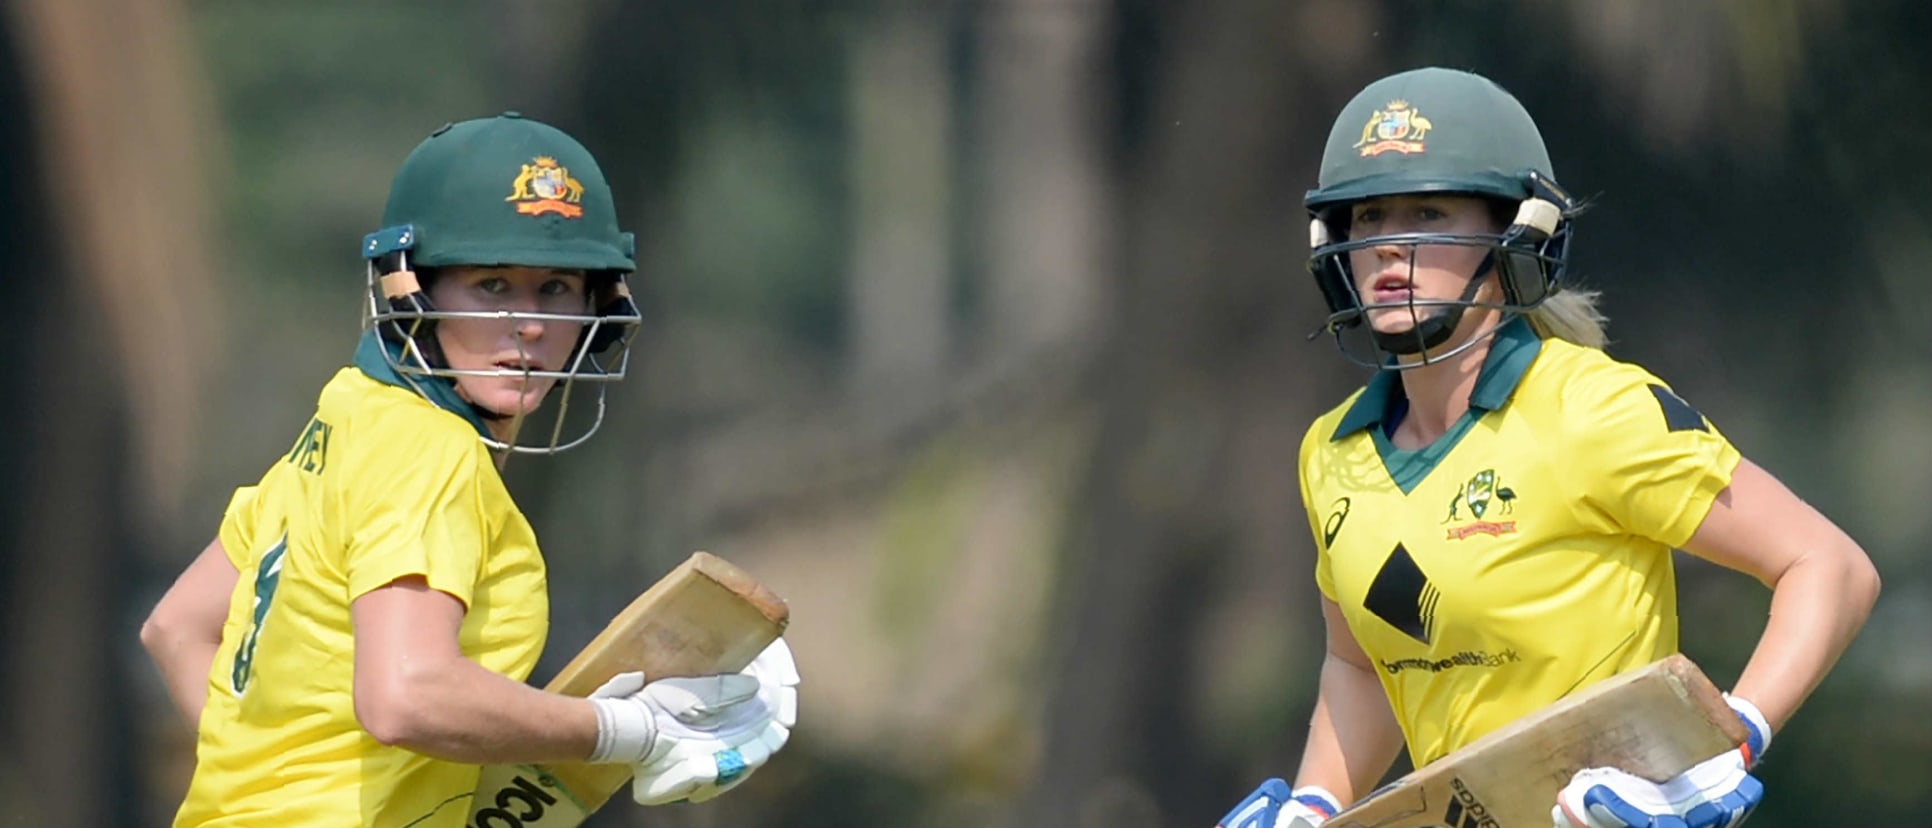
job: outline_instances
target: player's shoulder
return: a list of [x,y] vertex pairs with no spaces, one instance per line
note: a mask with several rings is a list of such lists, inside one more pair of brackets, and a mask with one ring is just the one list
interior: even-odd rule
[[1578,345],[1564,340],[1552,338],[1544,341],[1541,352],[1531,369],[1531,379],[1523,384],[1535,395],[1574,409],[1593,410],[1652,395],[1652,389],[1669,390],[1663,380],[1641,365],[1617,359],[1600,349]]
[[1359,387],[1349,394],[1340,402],[1315,419],[1304,433],[1301,445],[1301,452],[1304,459],[1325,445],[1333,442],[1343,422],[1354,409],[1367,391],[1367,386]]
[[1312,422],[1304,433],[1297,455],[1297,471],[1304,487],[1316,485],[1341,469],[1353,467],[1375,456],[1373,450],[1364,454],[1360,441],[1369,440],[1369,428],[1363,424],[1370,408],[1379,409],[1383,402],[1373,379],[1369,384],[1359,387],[1347,395],[1344,399]]
[[1526,412],[1544,412],[1531,417],[1553,418],[1553,425],[1571,429],[1587,426],[1591,432],[1602,432],[1607,425],[1653,422],[1658,416],[1668,431],[1712,431],[1704,416],[1675,392],[1669,384],[1644,366],[1615,358],[1601,350],[1550,338],[1532,369],[1534,376],[1526,381],[1517,401]]
[[440,408],[412,390],[376,380],[354,366],[341,369],[322,390],[317,409],[317,419],[353,438],[352,447],[364,451],[403,452],[399,456],[419,457],[437,454],[469,455],[480,452],[482,444],[473,425],[460,416]]

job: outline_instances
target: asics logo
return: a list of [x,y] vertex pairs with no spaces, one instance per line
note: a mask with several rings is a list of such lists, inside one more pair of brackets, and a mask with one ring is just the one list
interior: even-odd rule
[[1324,549],[1330,549],[1349,513],[1352,500],[1348,497],[1341,497],[1334,503],[1333,510],[1323,525]]

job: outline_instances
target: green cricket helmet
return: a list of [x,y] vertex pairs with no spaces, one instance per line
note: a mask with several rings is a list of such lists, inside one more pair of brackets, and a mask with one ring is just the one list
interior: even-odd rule
[[[1533,309],[1562,287],[1575,203],[1555,182],[1547,150],[1534,121],[1515,98],[1492,81],[1473,73],[1441,68],[1423,68],[1396,74],[1371,83],[1343,108],[1326,143],[1316,188],[1307,192],[1304,202],[1311,215],[1311,256],[1308,263],[1330,311],[1323,329],[1334,335],[1344,354],[1357,359],[1340,337],[1344,329],[1360,326],[1367,311],[1381,307],[1407,307],[1418,321],[1411,331],[1370,334],[1381,358],[1359,362],[1389,368],[1388,355],[1424,353],[1448,340],[1468,307],[1497,307],[1511,315]],[[1370,246],[1471,245],[1489,250],[1460,299],[1364,304],[1350,269],[1349,253]],[[1491,201],[1499,214],[1514,217],[1503,232],[1479,234],[1409,233],[1350,239],[1351,209],[1357,202],[1386,196],[1430,193],[1472,196]],[[1505,297],[1501,306],[1473,301],[1483,276],[1494,269]]]
[[[483,438],[495,448],[528,453],[552,453],[579,445],[601,426],[607,385],[626,375],[630,342],[641,321],[624,277],[635,269],[633,235],[619,230],[611,191],[596,161],[580,143],[559,129],[512,113],[451,124],[436,130],[408,155],[393,180],[379,230],[365,236],[361,252],[367,263],[368,295],[364,326],[380,337],[387,366],[431,400],[445,407],[468,405],[446,391],[455,376],[470,375],[553,379],[561,396],[547,440],[528,445]],[[535,267],[584,270],[589,296],[582,314],[442,311],[432,304],[418,270],[460,265]],[[438,320],[454,318],[519,319],[582,325],[580,337],[566,365],[554,370],[455,370],[446,365],[433,331]],[[595,408],[589,423],[567,440],[564,427],[572,392],[579,381],[596,384]],[[462,415],[499,420],[502,416],[473,406]]]

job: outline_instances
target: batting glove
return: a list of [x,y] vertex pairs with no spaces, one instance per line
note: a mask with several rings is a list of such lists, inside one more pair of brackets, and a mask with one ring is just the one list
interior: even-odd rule
[[1750,701],[1726,695],[1727,701],[1747,727],[1748,738],[1740,747],[1699,764],[1661,785],[1612,768],[1582,769],[1560,793],[1552,815],[1555,828],[1731,828],[1740,824],[1763,799],[1763,784],[1748,772],[1769,745],[1771,732],[1766,718]]
[[633,799],[645,805],[708,800],[739,784],[784,746],[796,721],[798,673],[790,649],[781,638],[770,646],[741,673],[694,678],[662,679],[647,683],[641,673],[618,674],[592,695],[599,721],[599,738],[590,762],[624,762],[634,764]]
[[1306,786],[1291,790],[1286,782],[1278,778],[1270,778],[1220,820],[1216,828],[1317,828],[1341,809],[1339,803],[1331,793],[1317,786]]

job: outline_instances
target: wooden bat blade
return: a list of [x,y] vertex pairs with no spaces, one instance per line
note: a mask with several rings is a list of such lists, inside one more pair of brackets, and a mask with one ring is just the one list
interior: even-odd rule
[[1590,767],[1615,767],[1654,781],[1666,781],[1697,763],[1739,746],[1748,734],[1719,691],[1693,662],[1679,654],[1599,683],[1543,708],[1395,781],[1326,823],[1324,828],[1547,828],[1557,793],[1578,770]]
[[[544,687],[547,691],[585,697],[618,673],[641,671],[650,679],[707,675],[741,670],[783,632],[790,619],[786,602],[741,569],[713,555],[699,551],[629,604]],[[469,826],[525,826],[529,828],[568,828],[579,824],[629,782],[632,768],[622,764],[559,763],[484,767],[472,805]]]
[[739,671],[782,633],[790,618],[785,601],[739,568],[707,552],[697,552],[628,605],[544,687],[548,691],[584,697],[619,672],[644,671],[649,678],[684,677]]

